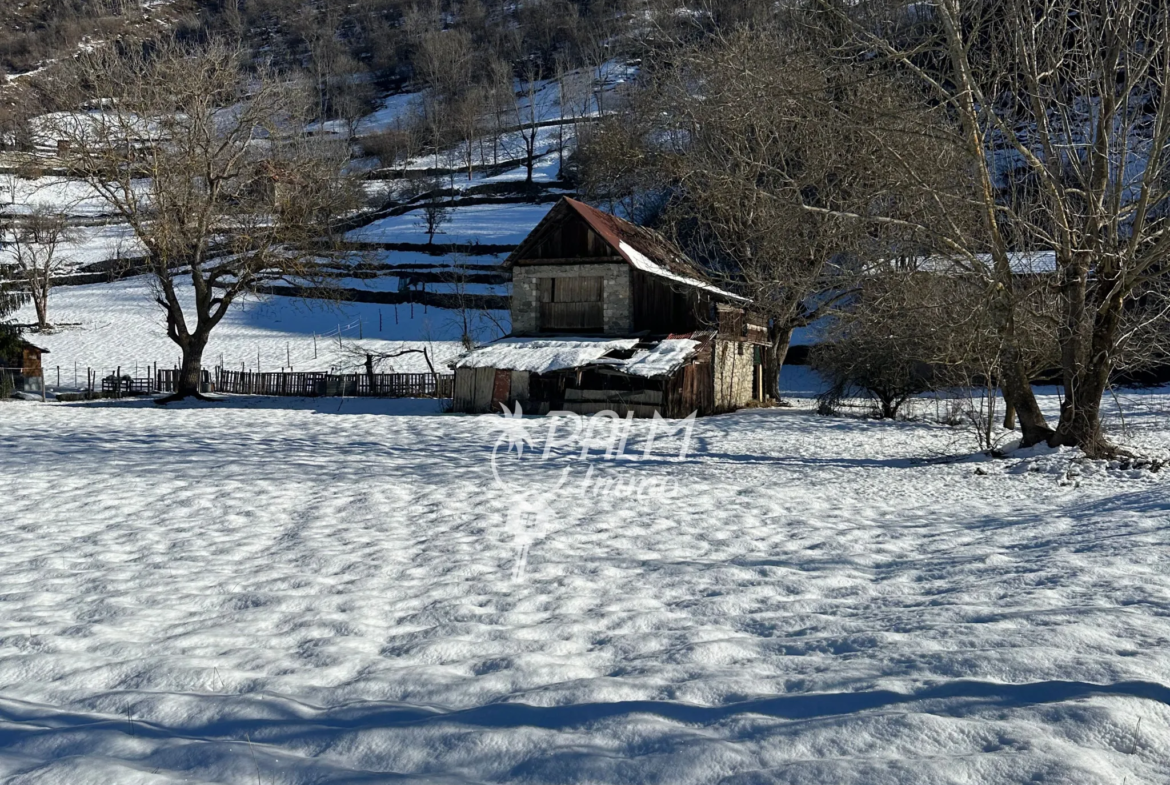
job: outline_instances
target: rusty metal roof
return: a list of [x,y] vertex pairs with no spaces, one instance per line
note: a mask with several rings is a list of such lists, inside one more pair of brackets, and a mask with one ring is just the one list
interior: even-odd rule
[[572,198],[562,197],[504,262],[504,267],[511,267],[519,257],[542,238],[548,228],[574,213],[581,217],[616,253],[632,266],[650,274],[670,279],[683,284],[704,289],[722,298],[745,303],[747,299],[714,286],[677,245],[656,231],[633,224],[615,215],[599,210]]

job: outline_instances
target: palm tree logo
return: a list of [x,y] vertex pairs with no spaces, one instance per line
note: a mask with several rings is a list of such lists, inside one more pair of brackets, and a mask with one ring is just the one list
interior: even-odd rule
[[[501,472],[501,465],[512,463],[522,466],[542,463],[545,455],[537,450],[535,441],[524,418],[521,404],[517,402],[513,411],[501,404],[501,414],[480,415],[500,431],[491,452],[491,467],[494,480],[510,497],[505,527],[512,534],[515,551],[515,557],[512,569],[512,581],[521,581],[526,574],[529,550],[532,543],[543,536],[552,517],[551,500],[567,482],[571,466],[565,466],[550,486],[549,480],[537,481],[530,475],[525,482],[512,478],[513,472]],[[530,457],[525,461],[526,451]]]

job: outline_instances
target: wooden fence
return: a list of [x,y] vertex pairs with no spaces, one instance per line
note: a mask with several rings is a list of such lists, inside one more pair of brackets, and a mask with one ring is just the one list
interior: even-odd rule
[[[101,393],[116,397],[174,392],[177,388],[177,384],[180,373],[179,369],[155,369],[153,375],[145,376],[134,376],[123,374],[120,368],[115,372],[101,379]],[[201,380],[201,390],[205,392],[212,391],[210,371],[203,370]],[[94,390],[96,373],[87,384],[87,389]]]
[[[425,373],[415,374],[396,373],[384,374],[334,374],[323,372],[262,372],[238,371],[216,368],[214,373],[203,371],[202,388],[204,392],[216,392],[273,396],[322,397],[451,398],[454,376]],[[153,376],[137,377],[115,373],[101,379],[101,392],[116,397],[176,391],[179,369],[157,369]]]
[[234,371],[217,367],[215,377],[215,390],[219,392],[279,396],[316,397],[338,397],[451,398],[454,376],[425,373],[415,374],[396,373],[390,374],[333,374],[321,372],[264,372]]

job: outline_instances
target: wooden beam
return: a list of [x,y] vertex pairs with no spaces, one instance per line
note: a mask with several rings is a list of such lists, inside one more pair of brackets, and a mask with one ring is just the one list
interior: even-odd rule
[[588,257],[533,259],[517,259],[513,264],[523,266],[564,265],[569,265],[603,263],[609,264],[618,263],[625,263],[624,258],[619,256],[609,256],[605,257]]

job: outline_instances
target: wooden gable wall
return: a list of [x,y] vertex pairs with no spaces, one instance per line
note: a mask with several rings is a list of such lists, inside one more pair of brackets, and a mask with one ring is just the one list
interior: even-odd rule
[[611,260],[619,257],[618,253],[577,214],[571,212],[562,220],[551,224],[533,244],[515,260],[518,264],[562,263],[568,260],[586,259]]

